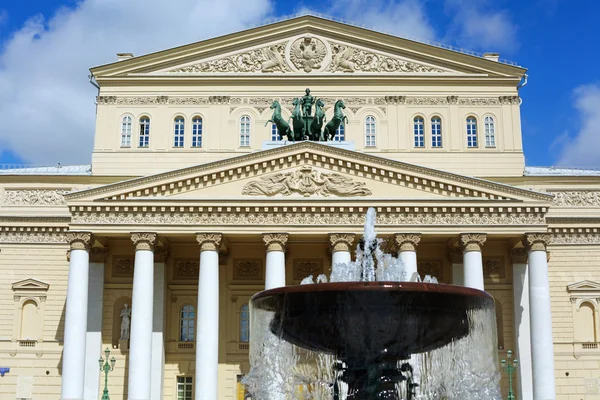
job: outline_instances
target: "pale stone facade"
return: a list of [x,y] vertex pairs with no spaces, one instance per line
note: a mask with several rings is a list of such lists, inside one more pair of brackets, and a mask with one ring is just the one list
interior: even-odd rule
[[[98,399],[101,390],[98,360],[108,346],[117,361],[109,381],[110,399],[179,399],[178,388],[204,400],[243,398],[238,380],[248,370],[247,305],[251,296],[262,289],[298,283],[307,275],[330,271],[331,263],[350,260],[368,207],[378,209],[378,232],[412,270],[437,276],[441,281],[486,289],[496,300],[500,358],[511,348],[521,362],[518,399],[600,399],[600,172],[525,168],[521,137],[519,85],[525,72],[523,68],[307,16],[189,45],[91,69],[100,87],[92,166],[7,170],[0,175],[0,365],[11,369],[0,378],[0,399]],[[325,102],[328,121],[337,98],[345,100],[347,120],[343,141],[327,143],[272,141],[270,104],[280,100],[286,120],[290,115],[292,98],[301,97],[306,87]],[[131,340],[121,340],[121,309],[131,304]],[[366,117],[374,117],[374,138],[366,139]],[[306,41],[315,52],[305,55],[299,44]]]

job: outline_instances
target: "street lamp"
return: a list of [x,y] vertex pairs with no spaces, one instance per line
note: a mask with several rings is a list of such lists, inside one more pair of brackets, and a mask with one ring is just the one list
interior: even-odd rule
[[518,360],[511,360],[512,356],[512,351],[508,349],[507,354],[508,361],[503,359],[501,363],[503,370],[507,372],[509,381],[509,390],[507,400],[516,400],[513,392],[513,387],[512,382],[513,378],[513,373],[517,370]]
[[108,372],[113,371],[116,361],[113,356],[110,360],[110,365],[109,362],[110,351],[107,347],[104,353],[105,353],[105,360],[101,356],[98,361],[99,361],[100,371],[103,371],[105,375],[103,395],[102,394],[101,400],[110,400],[108,392],[108,386],[107,388],[108,378]]

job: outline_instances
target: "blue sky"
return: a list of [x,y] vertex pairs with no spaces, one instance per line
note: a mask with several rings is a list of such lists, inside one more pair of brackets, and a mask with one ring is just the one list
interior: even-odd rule
[[271,19],[308,10],[329,15],[402,36],[431,40],[480,52],[495,51],[529,69],[529,82],[522,90],[522,124],[527,165],[600,166],[600,30],[599,26],[600,1],[534,0],[401,0],[397,1],[369,0],[275,2],[270,0],[171,0],[30,0],[26,1],[0,0],[0,163],[89,163],[93,139],[95,89],[87,83],[88,67],[112,61],[116,52],[132,52],[137,55],[191,42],[257,25]]

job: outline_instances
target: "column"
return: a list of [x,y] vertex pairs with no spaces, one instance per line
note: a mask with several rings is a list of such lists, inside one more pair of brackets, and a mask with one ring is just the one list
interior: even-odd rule
[[164,301],[165,295],[165,263],[169,253],[167,246],[156,246],[154,253],[154,291],[153,314],[152,345],[151,390],[151,400],[163,400],[164,376],[165,353],[164,342],[164,325],[165,305]]
[[512,261],[513,275],[513,289],[514,321],[515,327],[514,331],[516,348],[515,358],[519,360],[519,365],[517,372],[519,376],[518,383],[518,398],[527,400],[533,398],[531,359],[529,288],[527,257],[527,251],[523,248],[515,248],[510,251]]
[[266,246],[266,271],[265,288],[266,290],[274,288],[286,286],[285,267],[285,249],[288,238],[288,233],[267,233],[263,235],[263,239]]
[[66,238],[70,245],[70,261],[68,277],[63,350],[61,400],[82,400],[84,396],[86,336],[87,328],[88,294],[89,268],[89,254],[92,238],[91,232],[66,232]]
[[448,258],[451,263],[452,273],[452,284],[455,285],[464,286],[464,275],[463,258],[463,254],[461,250],[454,247],[449,249],[447,254]]
[[153,315],[154,279],[154,249],[157,233],[132,233],[131,238],[135,246],[134,274],[132,295],[129,360],[128,379],[128,400],[150,400],[151,394],[152,338]]
[[554,369],[554,356],[552,328],[550,294],[549,285],[547,255],[546,247],[550,235],[543,233],[532,233],[525,236],[528,254],[528,266],[530,313],[533,390],[533,399],[538,400],[556,400],[556,395]]
[[329,238],[332,255],[332,259],[331,264],[332,266],[339,263],[346,264],[351,261],[351,250],[353,243],[355,239],[355,235],[350,233],[337,233],[335,234],[329,234]]
[[398,258],[403,262],[406,273],[406,279],[411,282],[418,282],[418,273],[416,251],[417,246],[420,241],[421,235],[418,233],[397,233],[395,236],[395,241],[398,246]]
[[102,349],[103,294],[104,286],[105,261],[108,252],[108,248],[93,247],[90,251],[89,256],[90,262],[90,266],[88,290],[88,306],[85,361],[85,377],[84,396],[85,400],[97,400],[100,387],[100,377],[98,363],[98,359],[103,356]]
[[196,336],[196,347],[195,400],[213,400],[218,398],[218,355],[219,333],[219,247],[223,236],[219,233],[197,233],[197,240],[200,246],[199,279]]
[[463,272],[464,286],[482,290],[484,290],[483,263],[482,258],[482,247],[486,240],[486,235],[478,233],[470,233],[460,235],[460,242],[463,252]]

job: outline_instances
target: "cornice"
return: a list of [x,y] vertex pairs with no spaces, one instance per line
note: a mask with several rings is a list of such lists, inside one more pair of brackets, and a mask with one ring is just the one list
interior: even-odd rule
[[67,246],[66,237],[67,227],[0,227],[0,243],[29,243],[52,244],[59,244]]
[[[278,165],[308,165],[321,166],[335,171],[360,172],[362,176],[388,180],[392,184],[429,187],[443,194],[455,196],[480,197],[495,200],[503,200],[510,199],[509,195],[548,202],[552,199],[551,195],[531,191],[480,179],[387,159],[372,155],[328,146],[308,141],[248,154],[223,160],[122,182],[65,195],[68,203],[78,199],[114,192],[104,199],[120,200],[133,197],[156,196],[168,194],[184,186],[198,188],[209,182],[225,182],[235,175],[246,177],[257,172],[275,172]],[[460,184],[470,185],[476,188],[463,188]],[[134,191],[126,192],[127,188]]]
[[552,238],[551,243],[553,245],[578,244],[600,244],[600,228],[576,228],[571,227],[567,228],[551,228],[548,230]]
[[72,217],[54,217],[34,216],[30,217],[24,216],[0,216],[0,224],[7,223],[26,223],[30,225],[37,224],[63,224],[67,225],[70,221]]

